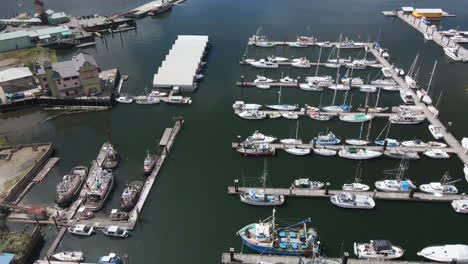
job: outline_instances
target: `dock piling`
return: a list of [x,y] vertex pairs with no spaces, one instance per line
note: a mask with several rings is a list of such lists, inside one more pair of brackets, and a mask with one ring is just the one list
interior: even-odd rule
[[414,195],[415,191],[415,188],[411,188],[409,194],[409,198],[412,199]]
[[235,191],[236,193],[239,192],[238,188],[239,189],[238,183],[239,183],[238,179],[235,179],[234,182]]
[[386,138],[384,141],[383,150],[384,152],[387,148],[388,142]]
[[316,147],[317,137],[314,137],[313,142],[313,149],[317,148]]
[[230,256],[230,261],[233,262],[235,261],[234,254],[234,248],[231,247],[229,250]]
[[326,182],[324,194],[325,192],[325,195],[328,195],[329,194],[329,190],[330,184],[329,182]]
[[349,253],[348,252],[344,252],[341,262],[341,264],[347,264],[349,256]]
[[245,87],[244,86],[244,77],[245,76],[241,75],[241,88]]
[[56,220],[55,216],[52,216],[52,219],[57,230],[57,231],[61,231],[60,230],[56,221]]

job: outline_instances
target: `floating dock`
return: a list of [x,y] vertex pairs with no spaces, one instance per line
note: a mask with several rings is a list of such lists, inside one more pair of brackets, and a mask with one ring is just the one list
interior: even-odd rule
[[[240,81],[242,82],[236,82],[236,85],[240,87],[250,87],[257,88],[256,85],[261,84],[265,84],[270,86],[271,87],[293,88],[300,88],[298,83],[290,83],[272,82],[268,83],[262,82],[257,83],[253,82],[244,82]],[[353,89],[354,88],[359,88],[364,86],[367,87],[374,87],[377,89],[381,87],[390,87],[401,88],[395,85],[383,84],[376,85],[370,84],[354,84],[350,87]],[[322,88],[324,89],[328,89],[330,88],[324,87]]]
[[[330,63],[325,62],[323,62],[317,63],[319,62],[314,62],[310,61],[309,63],[311,67],[296,67],[299,69],[305,69],[310,68],[313,66],[324,66]],[[293,62],[289,61],[284,61],[286,62],[275,62],[280,66],[291,66]],[[375,68],[382,68],[383,66],[379,64],[367,64],[368,67]],[[239,61],[240,66],[241,65],[250,65],[250,63],[245,61],[246,60],[243,60]],[[344,67],[347,63],[341,62],[339,64]],[[335,68],[328,68],[331,69],[337,69]],[[264,69],[262,68],[257,68],[260,69]]]

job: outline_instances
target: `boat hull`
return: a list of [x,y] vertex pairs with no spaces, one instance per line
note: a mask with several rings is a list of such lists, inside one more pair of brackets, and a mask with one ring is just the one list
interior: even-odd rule
[[270,254],[281,255],[296,256],[300,255],[305,256],[307,256],[311,254],[311,250],[301,250],[293,251],[279,250],[272,247],[266,247],[258,245],[256,245],[246,240],[242,237],[241,237],[243,244],[255,251],[262,254]]

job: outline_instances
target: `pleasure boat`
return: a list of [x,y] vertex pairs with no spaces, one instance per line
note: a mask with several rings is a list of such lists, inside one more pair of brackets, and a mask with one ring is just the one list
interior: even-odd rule
[[337,63],[344,64],[351,63],[352,61],[351,57],[347,58],[343,58],[335,59],[328,59],[327,62],[332,63]]
[[262,47],[266,48],[275,46],[275,44],[269,41],[257,41],[259,42],[255,42],[254,45],[258,47]]
[[293,185],[295,188],[306,189],[316,190],[324,188],[325,184],[323,182],[317,181],[312,181],[308,179],[310,178],[300,178],[302,179],[298,179],[293,182]]
[[304,57],[300,58],[299,60],[295,61],[292,63],[291,64],[292,67],[303,68],[310,68],[311,66],[310,62]]
[[269,195],[270,194],[265,194],[264,190],[260,189],[250,189],[249,192],[242,193],[238,196],[240,196],[241,203],[242,202],[252,205],[259,206],[278,206],[284,204],[285,200],[284,196],[275,194]]
[[385,142],[387,142],[387,147],[395,147],[400,146],[400,142],[399,144],[398,140],[390,138],[385,138],[387,139],[380,140],[376,140],[375,143],[376,145],[383,146],[385,145]]
[[304,79],[310,84],[308,85],[316,85],[321,87],[325,87],[328,86],[333,83],[333,80],[331,76],[326,75],[324,76],[309,76]]
[[258,75],[257,74],[255,81],[254,79],[254,84],[261,83],[271,83],[275,81],[272,79],[270,79],[264,76]]
[[61,252],[53,254],[52,257],[53,258],[60,261],[69,262],[83,262],[84,259],[83,252],[79,251],[63,251],[65,252]]
[[285,148],[284,151],[290,154],[292,154],[298,156],[302,156],[307,155],[311,153],[311,150],[308,148],[303,148],[296,146],[289,148]]
[[267,89],[270,89],[271,87],[271,85],[264,83],[258,83],[254,85],[256,86],[254,87],[265,90]]
[[446,159],[450,158],[450,155],[446,152],[443,151],[439,149],[432,149],[422,153],[425,155],[431,158],[440,159]]
[[333,106],[328,106],[322,107],[322,110],[326,112],[339,112],[337,113],[345,112],[349,112],[351,110],[351,106],[347,105],[331,105]]
[[425,147],[426,145],[427,144],[419,139],[415,139],[413,140],[405,141],[401,142],[401,145],[407,147]]
[[114,253],[109,253],[109,255],[100,257],[99,262],[99,264],[119,264],[121,261],[120,257],[118,256]]
[[69,227],[68,228],[68,232],[69,232],[76,235],[85,236],[91,236],[94,231],[94,227],[90,227],[83,224],[76,224],[78,225],[73,225]]
[[426,144],[427,147],[443,148],[446,148],[447,146],[447,144],[440,142],[432,141],[428,141]]
[[235,101],[235,103],[233,105],[233,109],[246,110],[257,110],[263,106],[259,104],[245,104],[245,102],[243,101]]
[[411,180],[400,180],[397,176],[397,180],[388,180],[376,181],[375,184],[376,189],[380,191],[387,192],[408,192],[412,189],[416,189],[416,187],[412,182]]
[[265,113],[258,112],[258,110],[254,110],[256,111],[242,111],[236,115],[244,119],[253,120],[259,120],[267,118]]
[[454,194],[458,193],[458,189],[453,185],[448,184],[444,184],[440,182],[432,182],[428,184],[423,184],[419,186],[419,189],[424,192],[428,193],[437,194]]
[[389,78],[393,77],[392,76],[392,69],[388,67],[383,67],[381,70],[384,77]]
[[160,1],[162,2],[156,2],[150,10],[150,13],[151,11],[152,15],[156,15],[164,12],[168,10],[172,7],[172,4],[168,1],[164,2],[164,0]]
[[136,104],[145,105],[157,104],[160,103],[160,99],[156,97],[153,97],[147,96],[143,98],[139,98],[135,100]]
[[416,95],[421,101],[427,105],[431,105],[432,104],[432,100],[425,90],[419,89],[421,90],[416,90]]
[[348,147],[350,148],[343,148],[339,150],[338,155],[339,156],[343,158],[357,160],[365,160],[380,157],[382,154],[382,152],[370,150],[367,150],[363,148]]
[[451,47],[447,47],[443,49],[445,54],[446,55],[450,58],[455,61],[462,61],[463,59],[460,55],[457,48]]
[[371,81],[371,84],[376,85],[396,85],[397,83],[392,79],[379,79],[377,80]]
[[341,82],[344,84],[349,85],[352,87],[355,87],[355,85],[363,85],[364,83],[364,82],[360,77],[357,77],[353,78],[341,78]]
[[354,243],[354,253],[358,258],[367,259],[387,260],[396,259],[402,257],[405,251],[400,247],[392,245],[389,240],[371,240],[370,243]]
[[372,93],[377,91],[377,87],[373,86],[362,86],[358,89],[362,92]]
[[367,64],[364,62],[360,60],[355,60],[355,61],[348,63],[345,64],[346,67],[350,69],[357,70],[365,70],[367,68]]
[[249,63],[254,67],[261,68],[278,68],[278,64],[275,62],[269,61],[262,59],[261,60]]
[[99,167],[95,167],[95,169],[90,171],[90,174],[86,182],[86,185],[88,188],[85,199],[82,205],[89,211],[96,211],[100,210],[109,196],[113,187],[114,183],[112,172],[110,169],[102,169]]
[[271,109],[272,109],[280,111],[292,111],[298,108],[298,105],[280,104],[276,104],[278,105],[264,105],[267,107]]
[[339,118],[340,120],[345,122],[358,123],[366,122],[372,119],[374,117],[370,114],[343,114],[339,116]]
[[129,236],[129,232],[125,229],[118,226],[108,226],[107,228],[102,230],[102,231],[105,235],[110,236],[116,237],[125,238]]
[[244,141],[247,142],[256,144],[267,143],[271,143],[278,139],[277,138],[272,136],[266,136],[258,131],[257,129],[251,136],[247,137],[248,138]]
[[268,117],[271,119],[276,119],[281,117],[283,116],[279,113],[272,113],[268,114]]
[[315,154],[323,156],[334,156],[338,153],[336,152],[338,151],[324,148],[315,148],[314,151]]
[[299,118],[299,115],[296,113],[289,111],[287,112],[283,112],[282,111],[281,116],[287,119],[290,119],[295,120]]
[[151,173],[155,166],[157,161],[158,157],[157,155],[153,155],[148,151],[147,150],[147,154],[144,160],[143,165],[143,171],[145,175],[149,175]]
[[365,140],[359,139],[347,139],[345,140],[346,144],[356,146],[364,146],[370,143],[370,142]]
[[308,116],[312,119],[320,121],[328,121],[332,119],[330,118],[334,117],[330,115],[317,112],[311,114]]
[[317,46],[324,48],[330,48],[334,46],[328,41],[324,41],[326,42],[317,42]]
[[[388,110],[388,107],[369,107],[367,110],[370,113],[379,113],[384,112]],[[360,112],[366,112],[366,109],[365,107],[359,107],[356,109]]]
[[353,194],[346,192],[342,192],[342,193],[335,195],[331,196],[330,199],[333,204],[339,207],[345,208],[358,209],[373,209],[375,206],[375,201],[370,197],[365,195]]
[[80,220],[85,220],[92,219],[94,217],[94,213],[91,211],[86,211],[84,207],[80,207],[77,211],[79,221]]
[[401,91],[401,88],[400,87],[387,85],[387,86],[378,87],[381,89],[385,91],[395,92],[400,91]]
[[273,156],[275,153],[275,148],[266,143],[261,143],[263,144],[242,144],[235,150],[239,153],[244,156]]
[[294,79],[288,76],[285,77],[280,79],[280,82],[283,83],[290,84],[294,84],[296,83],[296,79]]
[[345,85],[341,84],[332,84],[327,87],[330,89],[340,91],[346,91],[350,90],[350,86]]
[[336,145],[340,143],[341,141],[341,139],[335,136],[336,135],[332,132],[327,133],[329,134],[323,135],[319,134],[317,138],[310,141],[311,144],[326,145]]
[[288,46],[291,47],[301,48],[308,47],[308,43],[306,42],[300,41],[296,41],[298,42],[289,43]]
[[435,139],[440,139],[444,138],[444,136],[442,132],[442,128],[438,126],[430,125],[429,124],[428,128],[431,133]]
[[129,216],[129,214],[125,212],[119,211],[117,210],[119,209],[112,209],[110,214],[109,217],[111,220],[112,221],[124,221],[128,220]]
[[433,246],[427,247],[416,253],[418,255],[433,261],[450,263],[455,261],[457,263],[468,263],[468,245],[458,244],[452,244],[454,245],[449,245]]
[[417,83],[411,76],[407,75],[406,74],[405,79],[406,85],[407,83],[409,87],[413,89],[417,88]]
[[284,57],[281,57],[272,55],[267,58],[269,61],[278,62],[284,62],[289,61],[289,59]]
[[323,88],[316,83],[315,84],[307,83],[300,83],[299,86],[300,89],[306,91],[310,91],[319,92],[323,91]]
[[192,102],[192,101],[189,97],[175,96],[169,96],[167,101],[166,102],[166,103],[171,104],[191,104]]
[[401,150],[386,150],[385,152],[384,150],[384,155],[394,159],[399,159],[416,160],[420,159],[419,153],[415,151]]
[[400,113],[395,115],[391,115],[389,118],[389,121],[393,124],[418,124],[424,121],[425,120],[425,116],[423,115],[417,115],[410,111],[405,111],[404,112],[400,112]]
[[463,200],[461,199],[459,200],[453,200],[451,204],[454,210],[458,213],[462,213],[467,214],[468,212],[468,199]]
[[133,103],[133,98],[126,96],[121,96],[119,97],[114,100],[120,103],[127,104],[129,104]]
[[132,181],[124,190],[121,197],[121,201],[120,205],[122,211],[127,212],[131,211],[135,206],[138,201],[142,188],[144,184],[142,181]]
[[288,227],[281,228],[277,227],[275,213],[275,209],[273,209],[273,215],[265,220],[250,224],[240,229],[237,233],[241,238],[244,245],[257,252],[263,254],[271,254],[297,256],[310,256],[318,253],[318,249],[317,232],[306,224],[311,222],[310,218]]
[[347,184],[343,184],[342,189],[343,191],[347,191],[358,192],[368,191],[370,188],[368,185],[360,183],[357,179],[355,182]]
[[400,96],[404,103],[408,105],[414,105],[414,99],[411,93],[402,89],[400,91]]
[[347,40],[345,41],[340,43],[335,46],[339,49],[354,49],[363,48],[365,47],[363,43],[361,43],[355,42],[351,40]]
[[297,139],[290,138],[286,139],[282,139],[279,141],[283,144],[288,144],[293,145],[302,144],[302,140],[301,139]]
[[88,174],[88,168],[84,166],[77,166],[72,169],[69,173],[64,176],[61,182],[57,185],[55,202],[59,207],[64,208],[68,207],[80,192]]
[[153,90],[148,96],[149,97],[163,97],[168,95],[168,93],[166,92],[162,92],[157,90]]

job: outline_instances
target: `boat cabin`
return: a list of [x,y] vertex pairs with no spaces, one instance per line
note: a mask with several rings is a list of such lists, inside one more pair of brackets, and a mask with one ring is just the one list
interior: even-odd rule
[[126,236],[126,230],[118,227],[119,226],[110,226],[106,229],[106,233],[107,235],[116,236]]
[[391,242],[387,240],[373,240],[371,243],[375,251],[380,254],[392,254],[393,252],[393,248]]

